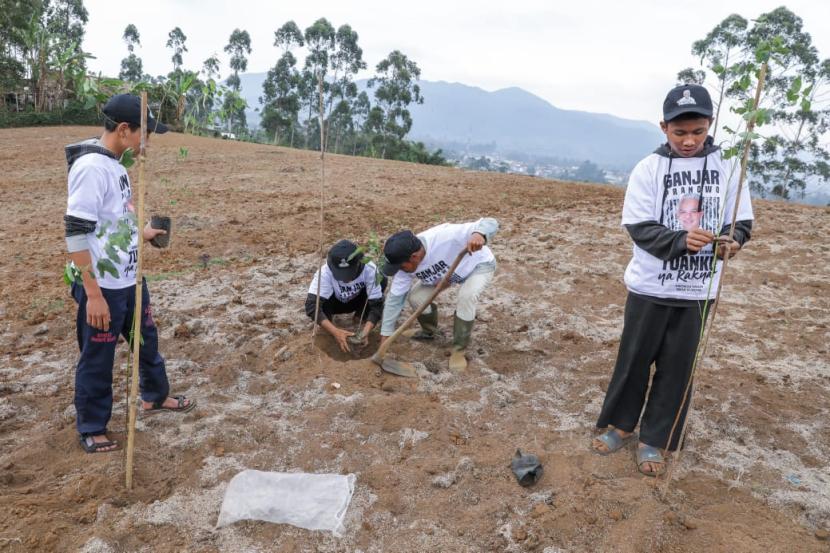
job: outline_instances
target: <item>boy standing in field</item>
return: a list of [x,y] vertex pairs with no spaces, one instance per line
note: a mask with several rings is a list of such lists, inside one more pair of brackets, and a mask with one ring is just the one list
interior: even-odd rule
[[[727,240],[733,222],[731,218],[739,187],[739,166],[737,160],[724,160],[719,149],[708,135],[713,113],[711,98],[703,86],[688,84],[671,89],[664,102],[662,128],[668,142],[639,163],[631,174],[624,201],[622,223],[634,242],[632,258],[625,272],[624,280],[628,290],[622,335],[617,360],[597,424],[598,428],[610,428],[593,441],[592,447],[600,454],[610,454],[636,438],[635,427],[640,423],[637,463],[640,473],[655,477],[665,471],[664,447],[676,451],[689,400],[685,404],[674,434],[669,436],[688,384],[703,323],[704,304],[717,290],[723,256],[733,257],[750,238],[753,216],[748,189],[740,189],[740,202],[732,243]],[[656,366],[649,391],[649,375],[652,362]],[[713,262],[716,267],[713,277],[711,271]]]
[[[87,453],[106,452],[119,449],[118,443],[107,438],[107,427],[112,411],[112,374],[115,350],[119,334],[128,340],[133,326],[138,235],[133,231],[127,252],[116,251],[117,262],[112,262],[112,248],[107,252],[109,238],[123,217],[134,212],[129,176],[119,160],[128,147],[138,153],[140,145],[141,102],[138,96],[123,94],[112,97],[104,107],[105,129],[100,139],[93,139],[67,146],[68,180],[68,199],[65,220],[66,242],[70,258],[82,272],[82,284],[74,283],[71,292],[78,305],[76,329],[80,355],[76,370],[74,402],[81,445]],[[164,360],[158,351],[158,333],[152,317],[149,292],[144,281],[143,292],[139,364],[142,405],[145,412],[164,410],[186,412],[195,407],[195,402],[181,396],[168,397],[169,388]],[[168,127],[156,122],[148,112],[148,132],[165,133]],[[165,231],[150,228],[149,223],[140,234],[148,242]],[[100,260],[110,260],[116,270],[94,274]]]

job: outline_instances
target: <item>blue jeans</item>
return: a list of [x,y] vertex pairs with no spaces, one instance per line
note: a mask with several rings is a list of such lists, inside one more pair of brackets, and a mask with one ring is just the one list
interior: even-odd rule
[[[72,296],[78,304],[76,327],[80,356],[76,369],[74,403],[77,415],[76,425],[81,436],[91,436],[104,434],[111,416],[113,399],[112,386],[112,375],[115,351],[119,333],[128,341],[132,328],[135,303],[135,285],[122,289],[101,289],[110,311],[110,329],[106,332],[90,326],[86,321],[86,310],[87,296],[82,284],[73,284],[71,288]],[[141,333],[143,340],[139,353],[140,390],[142,399],[149,402],[163,401],[168,396],[169,388],[164,359],[158,352],[158,332],[152,317],[149,292],[145,281],[142,290],[142,310]]]

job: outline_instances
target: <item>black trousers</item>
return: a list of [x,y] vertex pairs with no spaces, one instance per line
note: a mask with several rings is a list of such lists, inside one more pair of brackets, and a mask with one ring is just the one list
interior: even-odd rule
[[359,294],[346,303],[339,301],[333,293],[330,298],[321,300],[320,305],[322,312],[331,320],[333,315],[340,314],[354,313],[360,315],[367,300],[366,290],[362,290]]
[[[104,434],[111,416],[113,399],[112,381],[114,357],[119,333],[128,341],[133,327],[135,300],[135,286],[122,289],[101,289],[110,311],[111,321],[108,333],[97,329],[86,323],[86,311],[87,297],[82,284],[73,284],[70,291],[78,305],[76,324],[76,334],[81,356],[76,367],[74,401],[77,417],[76,421],[78,432],[83,436]],[[158,331],[153,319],[149,292],[145,280],[142,285],[141,336],[143,340],[139,347],[139,371],[141,396],[144,401],[152,402],[163,401],[168,396],[169,386],[164,360],[158,350]]]
[[[597,427],[604,428],[611,425],[625,432],[632,432],[640,421],[640,441],[653,447],[666,448],[671,430],[690,377],[702,326],[703,301],[679,305],[663,305],[629,292],[625,307],[624,326],[615,367],[597,423]],[[688,410],[689,398],[686,402],[668,448],[673,451],[678,448],[679,435]],[[649,390],[649,375],[652,362],[656,367]]]
[[[367,300],[367,292],[364,287],[354,298],[344,303],[337,299],[336,295],[332,294],[329,298],[321,299],[319,316],[315,317],[317,306],[317,296],[312,293],[308,293],[305,304],[306,315],[313,321],[316,319],[321,322],[326,318],[332,320],[333,315],[353,313],[357,316],[364,314],[364,320],[377,324],[382,317],[383,307],[383,298]],[[385,292],[387,281],[385,278],[380,284],[381,290]]]

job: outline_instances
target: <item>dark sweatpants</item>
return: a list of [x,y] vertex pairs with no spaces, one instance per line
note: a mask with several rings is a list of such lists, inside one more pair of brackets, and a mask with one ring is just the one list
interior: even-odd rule
[[[629,292],[625,307],[624,326],[615,367],[597,424],[600,429],[611,425],[625,432],[632,432],[640,421],[640,441],[653,447],[665,448],[690,375],[701,330],[703,302],[689,302],[682,305],[664,305]],[[677,450],[680,432],[687,412],[689,400],[687,400],[668,449]],[[656,365],[647,399],[651,363]]]
[[[105,332],[88,325],[86,321],[86,308],[87,298],[83,285],[73,283],[71,292],[78,305],[76,329],[80,355],[76,370],[74,403],[77,415],[76,426],[82,436],[104,434],[111,416],[113,399],[112,386],[112,376],[115,350],[119,333],[128,341],[132,327],[135,302],[135,285],[122,289],[101,289],[110,311],[110,330]],[[139,369],[141,398],[147,402],[163,401],[168,395],[169,387],[164,360],[158,351],[158,332],[152,317],[149,292],[144,281],[142,292],[142,312],[141,333],[144,341],[139,350]]]
[[[383,297],[367,301],[367,293],[364,287],[354,298],[347,302],[342,302],[333,294],[328,298],[321,298],[320,305],[320,313],[316,318],[320,324],[325,318],[331,321],[334,315],[341,314],[354,313],[356,317],[364,313],[364,320],[377,324],[382,316],[384,302]],[[309,293],[306,298],[305,309],[307,316],[314,322],[317,306],[317,294]],[[384,278],[380,284],[381,290],[385,292],[388,279]]]
[[[354,313],[359,316],[363,311],[367,298],[365,289],[356,296],[346,303],[341,302],[333,295],[329,298],[321,299],[320,304],[320,310],[328,320],[332,320],[334,315],[343,314]],[[306,313],[313,321],[316,302],[316,296],[312,294],[308,294],[306,305]],[[319,321],[322,322],[322,316]]]

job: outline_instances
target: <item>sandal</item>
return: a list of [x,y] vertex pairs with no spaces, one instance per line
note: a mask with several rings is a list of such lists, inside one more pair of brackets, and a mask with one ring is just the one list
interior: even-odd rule
[[[108,453],[117,451],[121,449],[117,442],[108,440],[101,442],[95,442],[92,436],[80,436],[80,443],[86,453],[90,454],[93,453]],[[105,449],[113,446],[118,446],[112,449]]]
[[601,441],[607,447],[607,451],[601,451],[592,445],[592,450],[599,455],[608,455],[617,451],[626,445],[637,437],[636,433],[632,433],[626,437],[622,437],[616,429],[610,429],[594,439]]
[[143,413],[148,415],[163,411],[167,411],[185,413],[193,409],[196,405],[196,401],[192,400],[185,406],[186,397],[182,395],[175,396],[170,396],[177,401],[177,407],[167,407],[163,406],[165,399],[160,401],[153,402],[152,408],[144,408]]
[[[665,473],[666,468],[665,464],[666,462],[659,449],[649,445],[641,444],[637,449],[636,459],[637,458],[638,471],[642,474],[651,477],[656,477]],[[658,463],[662,465],[658,470],[651,472],[643,470],[643,465],[646,463]]]

